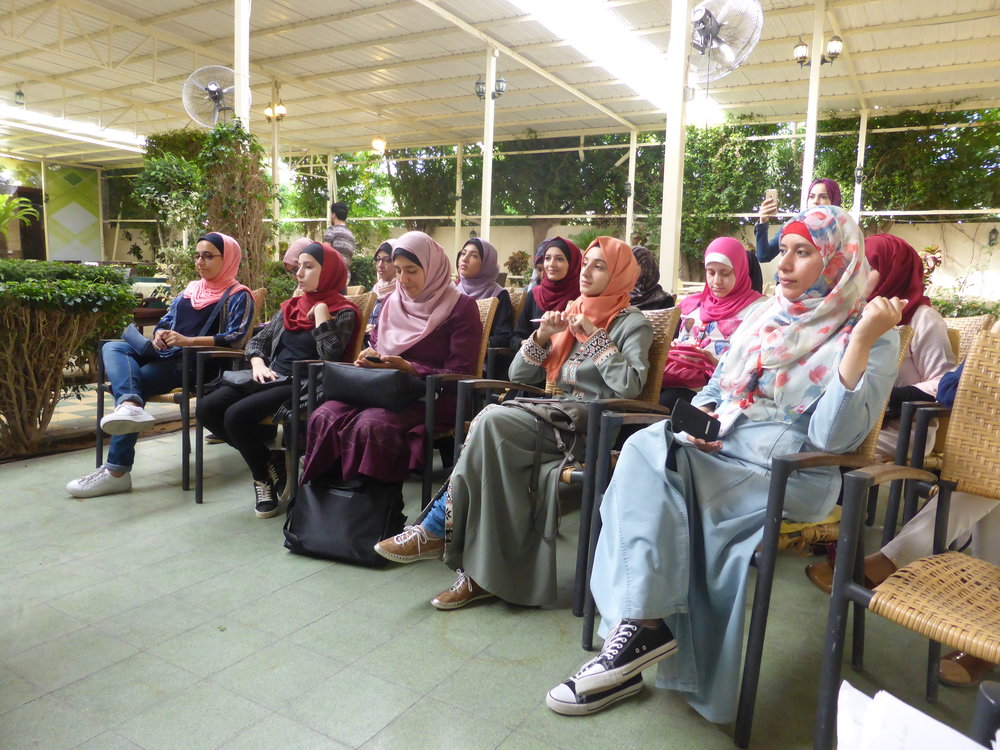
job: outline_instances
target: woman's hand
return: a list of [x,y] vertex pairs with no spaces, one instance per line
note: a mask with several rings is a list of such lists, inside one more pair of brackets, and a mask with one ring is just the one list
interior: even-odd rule
[[563,312],[555,311],[544,312],[538,329],[534,334],[536,343],[543,347],[547,346],[553,335],[567,329],[568,325],[567,321]]
[[[157,346],[158,349],[164,350],[175,346],[179,347],[190,346],[192,341],[190,337],[185,336],[175,331],[169,330],[161,330],[157,335],[164,346]],[[162,332],[162,336],[158,335]],[[154,340],[154,345],[156,345]]]
[[164,335],[169,332],[169,329],[159,329],[154,334],[152,341],[154,348],[161,351],[168,349],[169,347],[164,341]]
[[296,297],[301,296],[305,293],[300,287],[296,286],[296,287],[293,291],[291,297]]
[[758,223],[766,224],[777,215],[777,200],[775,199],[767,198],[762,204],[759,211],[759,219]]
[[871,345],[881,336],[889,330],[898,325],[901,319],[902,311],[909,300],[896,298],[888,299],[882,297],[875,297],[865,305],[860,319],[852,331],[851,340],[858,338]]
[[597,327],[584,315],[582,314],[570,315],[566,318],[569,329],[571,333],[574,337],[587,339],[597,331]]
[[[358,359],[354,362],[355,366],[374,369],[395,369],[412,375],[419,376],[412,364],[401,357],[393,355],[380,356],[375,349],[369,347],[362,351],[359,355]],[[375,362],[368,359],[368,357],[378,358],[381,361]]]
[[262,384],[274,381],[281,376],[269,368],[261,357],[254,357],[251,359],[252,375],[253,380]]
[[307,314],[307,316],[313,319],[317,326],[330,320],[331,317],[327,303],[320,302],[312,307]]
[[[722,442],[718,440],[710,442],[687,435],[688,440],[700,451],[708,453],[716,453],[722,449]],[[717,419],[719,415],[710,407],[703,406],[697,407],[706,413],[711,417]]]

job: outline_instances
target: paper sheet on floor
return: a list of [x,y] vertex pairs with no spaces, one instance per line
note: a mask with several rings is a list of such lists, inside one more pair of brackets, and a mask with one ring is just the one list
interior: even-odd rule
[[953,750],[981,750],[981,746],[962,734],[884,691],[879,691],[874,698],[870,698],[844,680],[841,685],[838,700],[837,735],[839,750],[939,750],[944,747]]

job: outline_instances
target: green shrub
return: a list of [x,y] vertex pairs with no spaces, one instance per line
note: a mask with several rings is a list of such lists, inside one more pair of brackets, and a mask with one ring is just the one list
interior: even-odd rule
[[356,251],[352,258],[350,265],[350,285],[361,285],[366,291],[371,289],[374,285],[377,277],[375,269],[373,256]]
[[931,297],[932,306],[945,318],[965,317],[992,314],[1000,319],[1000,301],[969,297],[964,297],[954,293]]
[[93,355],[99,337],[119,334],[130,319],[137,300],[120,271],[112,268],[67,264],[15,261],[0,263],[0,455],[24,455],[36,449],[64,391],[63,372],[68,362],[87,363]]

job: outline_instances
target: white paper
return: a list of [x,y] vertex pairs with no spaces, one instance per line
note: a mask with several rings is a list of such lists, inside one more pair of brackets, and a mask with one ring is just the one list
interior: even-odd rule
[[845,681],[841,685],[838,701],[838,747],[844,750],[939,750],[981,750],[981,746],[962,734],[884,691],[879,691],[872,700]]

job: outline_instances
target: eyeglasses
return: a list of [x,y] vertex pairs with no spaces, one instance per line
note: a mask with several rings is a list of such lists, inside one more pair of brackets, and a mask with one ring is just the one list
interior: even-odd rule
[[193,258],[196,263],[199,259],[200,260],[206,263],[211,262],[214,258],[221,257],[221,254],[203,253],[197,253],[197,252],[193,254]]
[[388,257],[382,256],[384,257],[379,257],[375,259],[375,265],[387,264],[391,264],[392,260]]

